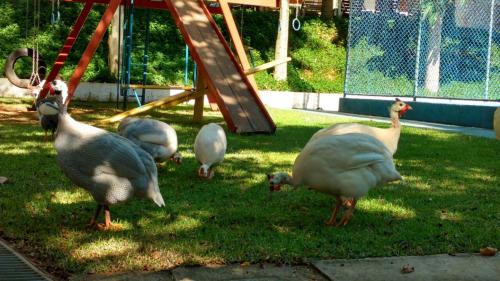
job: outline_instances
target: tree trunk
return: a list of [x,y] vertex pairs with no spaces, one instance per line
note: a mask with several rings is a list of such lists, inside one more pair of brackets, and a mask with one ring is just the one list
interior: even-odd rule
[[[288,45],[289,23],[289,0],[282,0],[280,10],[280,16],[278,33],[276,43],[275,60],[286,59],[288,54]],[[274,76],[276,80],[287,80],[287,63],[283,63],[276,66],[274,70]]]
[[[118,38],[120,30],[123,26],[124,18],[124,13],[123,6],[120,6],[115,13],[111,22],[111,28],[108,39],[108,65],[111,73],[117,78],[118,72],[118,63],[119,59],[118,55],[122,53],[123,45],[121,41],[119,45]],[[121,10],[121,23],[119,20],[119,14]],[[119,53],[118,46],[121,48]],[[120,40],[123,41],[123,36]]]
[[333,1],[337,1],[335,0],[324,0],[322,1],[321,12],[321,17],[325,19],[329,19],[333,18],[334,14],[333,5]]
[[432,26],[430,30],[428,45],[428,52],[426,60],[425,90],[426,90],[432,93],[438,93],[440,85],[439,83],[440,79],[440,61],[442,24],[442,16],[441,12],[438,13],[436,21]]

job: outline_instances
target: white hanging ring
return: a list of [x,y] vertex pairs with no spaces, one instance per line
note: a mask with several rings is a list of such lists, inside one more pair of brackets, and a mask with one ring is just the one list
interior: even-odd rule
[[295,31],[299,31],[301,27],[301,23],[299,19],[297,17],[293,19],[292,23],[292,27]]

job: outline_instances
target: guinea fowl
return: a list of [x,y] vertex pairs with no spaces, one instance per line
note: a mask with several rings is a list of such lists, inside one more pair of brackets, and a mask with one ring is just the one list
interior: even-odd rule
[[44,131],[44,140],[47,141],[47,132],[50,131],[53,139],[54,135],[57,128],[58,122],[58,118],[59,108],[55,96],[51,96],[46,98],[35,103],[40,123]]
[[394,167],[392,155],[383,143],[370,135],[357,133],[349,133],[341,135],[324,136],[308,143],[297,157],[294,163],[292,175],[285,173],[279,173],[268,175],[268,180],[270,191],[278,191],[283,184],[288,184],[294,186],[306,186],[312,189],[334,196],[336,200],[336,204],[331,216],[326,225],[335,225],[338,212],[343,203],[341,197],[354,198],[337,226],[343,226],[347,224],[352,216],[358,199],[363,196],[372,188],[393,181],[400,180],[401,176]]
[[99,226],[96,222],[100,212],[104,208],[105,221],[104,229],[108,229],[111,224],[109,206],[118,203],[126,201],[135,196],[148,198],[161,207],[165,205],[158,185],[157,170],[153,157],[131,141],[117,134],[76,121],[67,113],[59,95],[58,101],[59,109],[59,124],[55,142],[55,148],[57,152],[57,161],[64,174],[75,184],[87,190],[98,204],[95,214],[91,220],[89,226]]
[[122,136],[127,138],[149,153],[157,162],[162,162],[169,159],[178,164],[182,162],[181,154],[177,152],[178,146],[177,136],[176,132],[172,127],[165,123],[157,120],[149,119],[143,119],[132,117],[127,117],[121,121],[118,127],[118,133]]
[[218,164],[223,161],[227,146],[227,141],[225,133],[222,127],[214,123],[210,123],[203,126],[197,135],[195,140],[194,149],[196,158],[201,164],[197,174],[201,177],[211,179],[214,175],[213,166]]
[[[51,88],[53,95],[45,98],[41,100],[37,100],[35,104],[41,125],[45,133],[44,140],[47,140],[47,132],[51,130],[51,135],[53,139],[53,137],[58,125],[58,118],[59,108],[57,102],[57,97],[54,95],[61,95],[64,100],[67,96],[67,86],[65,82],[59,79],[58,79],[51,82]],[[33,90],[36,97],[38,96],[37,90]],[[45,79],[40,84],[43,86]]]
[[400,117],[404,115],[407,111],[412,109],[412,107],[404,102],[396,98],[396,100],[392,105],[390,109],[390,116],[392,124],[390,128],[381,128],[373,127],[357,123],[346,123],[336,124],[324,129],[320,130],[313,135],[309,141],[310,142],[324,136],[331,135],[337,135],[349,133],[361,133],[370,135],[376,138],[386,145],[393,156],[396,153],[401,132]]

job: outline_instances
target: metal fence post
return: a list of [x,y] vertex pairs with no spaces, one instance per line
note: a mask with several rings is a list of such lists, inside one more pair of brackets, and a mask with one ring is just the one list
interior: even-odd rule
[[495,0],[491,0],[490,15],[489,29],[488,40],[488,45],[487,56],[486,69],[485,86],[484,99],[488,99],[489,91],[490,76],[491,60],[492,38],[493,30],[494,16]]
[[418,17],[419,25],[418,23],[417,46],[415,64],[415,76],[414,81],[413,100],[416,101],[418,90],[420,64],[421,43],[421,39],[422,19],[422,0],[419,0],[419,13]]

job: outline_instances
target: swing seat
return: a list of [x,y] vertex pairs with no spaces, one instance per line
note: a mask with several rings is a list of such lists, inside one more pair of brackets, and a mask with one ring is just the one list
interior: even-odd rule
[[[46,73],[46,64],[40,55],[36,53],[37,52],[30,48],[19,48],[10,53],[6,60],[5,69],[5,74],[7,79],[14,85],[20,88],[25,88],[27,89],[30,85],[30,79],[23,79],[18,76],[15,72],[14,67],[17,60],[24,57],[28,57],[32,59],[35,57],[38,57],[38,73],[40,80],[44,80]],[[37,83],[30,86],[35,86],[39,84]]]

